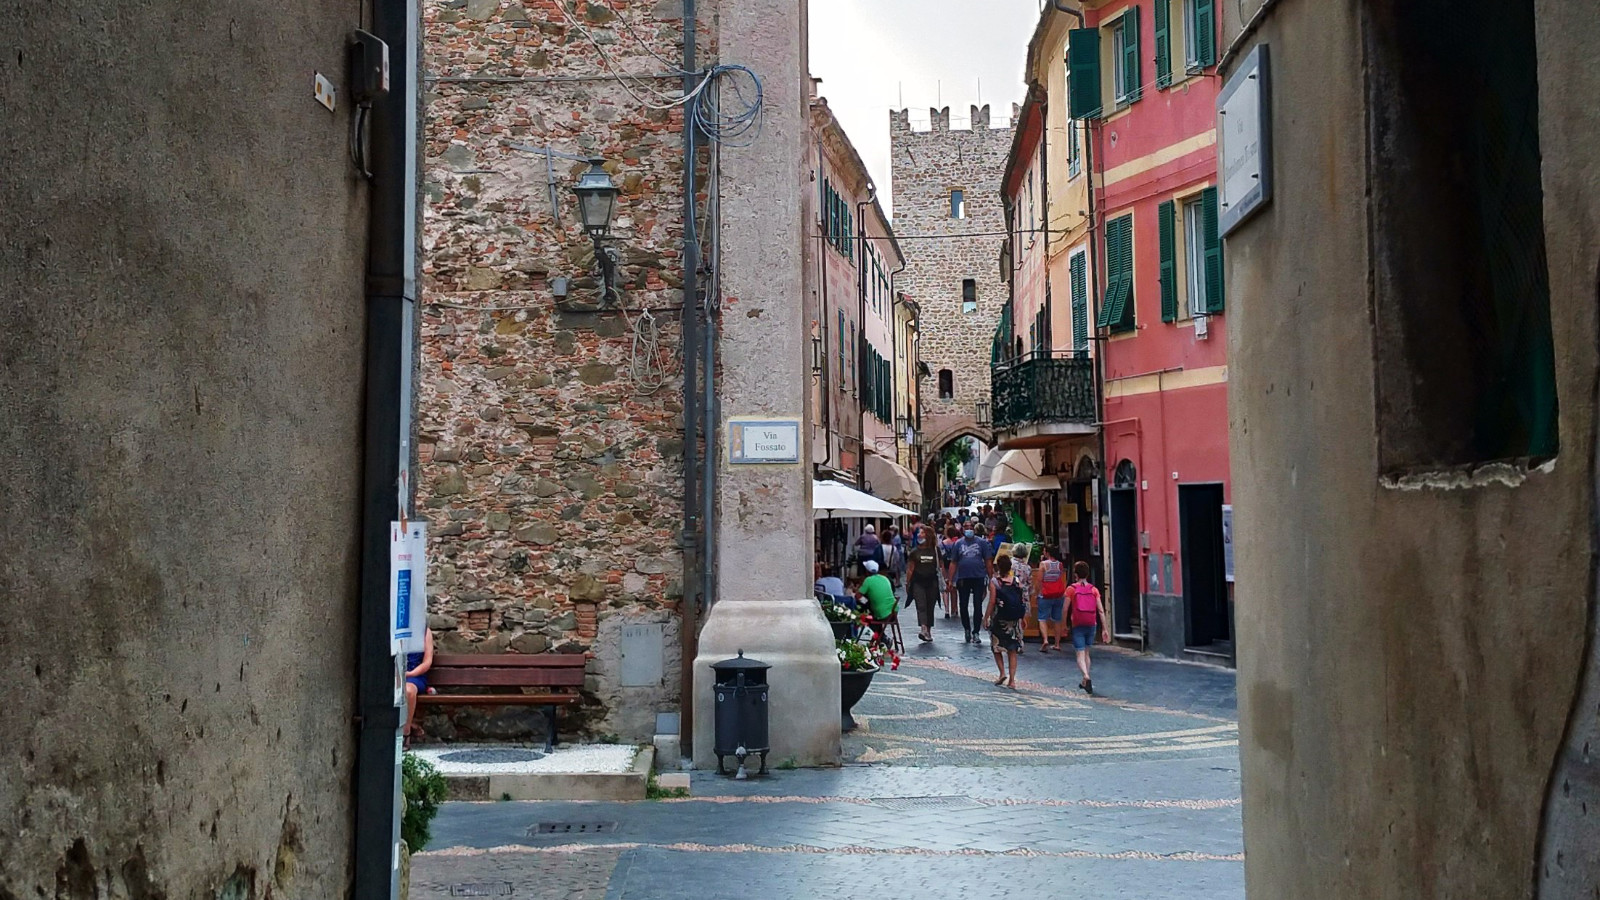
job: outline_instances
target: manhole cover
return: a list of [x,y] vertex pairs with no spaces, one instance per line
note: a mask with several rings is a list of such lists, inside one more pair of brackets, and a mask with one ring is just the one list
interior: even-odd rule
[[541,759],[545,755],[542,751],[516,748],[480,748],[445,752],[438,757],[441,762],[467,764],[501,764],[531,762]]
[[548,822],[539,824],[529,833],[540,835],[588,834],[601,834],[614,833],[617,828],[617,822]]
[[959,809],[972,808],[982,805],[964,796],[925,796],[921,797],[875,798],[871,802],[886,808],[897,810],[943,809]]
[[513,884],[509,882],[475,884],[465,883],[451,885],[449,895],[453,897],[498,897],[509,896],[513,894]]

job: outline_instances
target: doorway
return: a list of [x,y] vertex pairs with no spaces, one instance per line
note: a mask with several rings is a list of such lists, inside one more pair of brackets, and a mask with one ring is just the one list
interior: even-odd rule
[[1111,590],[1113,633],[1117,635],[1133,635],[1139,626],[1138,613],[1141,587],[1137,507],[1137,489],[1132,487],[1116,487],[1109,491],[1111,570]]
[[1231,644],[1231,624],[1228,606],[1222,527],[1223,486],[1217,483],[1180,485],[1178,489],[1180,526],[1182,582],[1186,617],[1186,643],[1190,648]]

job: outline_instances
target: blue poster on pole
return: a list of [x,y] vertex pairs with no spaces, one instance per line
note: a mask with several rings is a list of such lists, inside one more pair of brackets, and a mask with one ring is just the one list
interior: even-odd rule
[[412,521],[404,523],[391,522],[391,638],[400,653],[423,652],[427,612],[426,581],[426,522]]

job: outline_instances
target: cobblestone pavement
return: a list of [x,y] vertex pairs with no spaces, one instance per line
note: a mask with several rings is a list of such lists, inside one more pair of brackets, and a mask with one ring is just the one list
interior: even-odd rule
[[[721,898],[808,898],[868,890],[924,900],[967,899],[975,889],[993,896],[1238,900],[1243,897],[1239,782],[1231,673],[1096,649],[1096,699],[1080,694],[1071,656],[1039,655],[1031,644],[1019,670],[1020,692],[996,687],[987,648],[963,648],[944,623],[934,644],[911,648],[900,672],[881,674],[856,711],[863,727],[845,739],[847,766],[834,770],[775,770],[769,778],[738,782],[696,772],[692,799],[628,803],[449,803],[435,821],[429,850],[413,858],[413,897],[504,896],[554,900],[717,900]],[[540,825],[557,823],[568,831],[540,834]]]

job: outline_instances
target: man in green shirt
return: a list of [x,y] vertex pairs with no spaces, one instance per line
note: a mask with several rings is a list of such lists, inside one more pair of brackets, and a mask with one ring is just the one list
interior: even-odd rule
[[868,560],[863,564],[869,576],[861,583],[860,594],[866,600],[873,618],[882,622],[895,612],[897,601],[892,584],[888,578],[879,573],[879,565],[874,561]]

